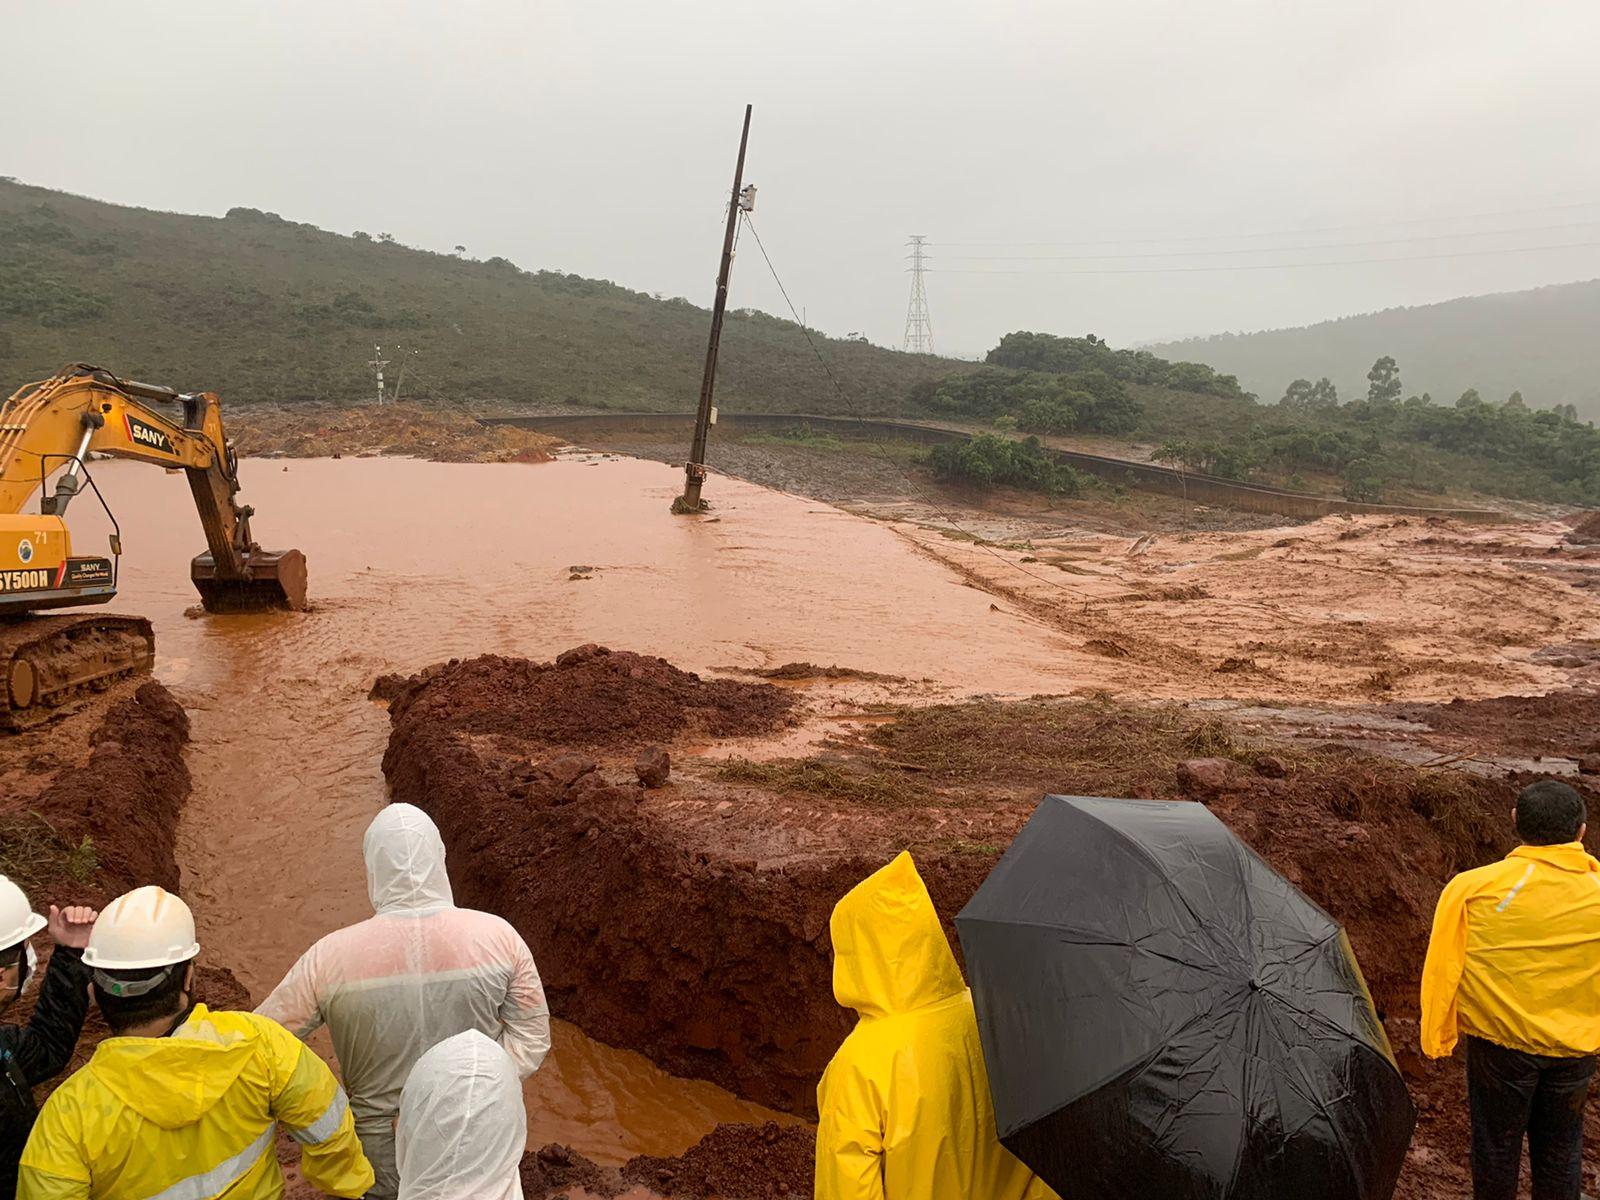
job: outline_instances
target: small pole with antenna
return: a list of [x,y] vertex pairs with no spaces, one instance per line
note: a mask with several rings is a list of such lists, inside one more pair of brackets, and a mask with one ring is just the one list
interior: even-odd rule
[[740,214],[753,208],[755,187],[743,188],[742,177],[752,110],[752,105],[746,104],[741,137],[728,212],[721,261],[713,307],[711,328],[703,372],[694,434],[688,461],[685,466],[685,484],[683,493],[673,501],[672,512],[680,514],[697,513],[705,509],[701,494],[706,475],[705,460],[709,429],[715,421],[714,386],[721,332],[726,304],[736,229]]

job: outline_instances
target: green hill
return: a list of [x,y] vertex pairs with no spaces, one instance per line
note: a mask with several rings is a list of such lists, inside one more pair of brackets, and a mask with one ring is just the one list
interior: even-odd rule
[[1381,355],[1397,359],[1406,393],[1430,393],[1439,403],[1450,403],[1470,388],[1497,402],[1519,390],[1527,404],[1539,409],[1572,403],[1586,419],[1600,416],[1600,279],[1518,292],[1464,298],[1427,306],[1391,309],[1302,327],[1243,334],[1227,334],[1151,345],[1145,348],[1162,357],[1193,359],[1235,376],[1266,403],[1276,402],[1294,379],[1330,378],[1345,400],[1366,396],[1366,372]]
[[[552,271],[525,271],[501,257],[477,262],[361,236],[343,236],[244,207],[215,218],[133,209],[0,179],[0,396],[71,361],[96,361],[126,375],[185,388],[217,390],[230,402],[359,401],[373,394],[372,346],[384,345],[391,383],[408,359],[405,394],[481,405],[562,404],[630,409],[692,408],[697,399],[710,312],[683,298],[661,300],[616,285]],[[729,410],[834,412],[842,408],[795,323],[745,309],[728,315],[719,366],[718,403]],[[863,412],[901,407],[912,385],[963,368],[959,363],[815,335]]]

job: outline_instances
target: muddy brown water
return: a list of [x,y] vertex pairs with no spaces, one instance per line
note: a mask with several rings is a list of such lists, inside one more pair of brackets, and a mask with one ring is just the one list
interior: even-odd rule
[[[187,561],[204,546],[184,479],[125,463],[96,463],[93,474],[121,522],[125,551],[117,610],[149,616],[157,628],[158,674],[191,713],[194,790],[179,835],[179,861],[209,959],[231,969],[259,999],[316,937],[369,915],[359,840],[385,797],[380,761],[389,731],[387,713],[365,697],[376,675],[489,651],[546,658],[588,640],[662,655],[689,669],[772,666],[800,659],[940,682],[954,694],[1039,692],[1073,687],[1059,635],[1022,617],[990,610],[990,601],[884,527],[811,501],[720,478],[707,486],[716,519],[671,517],[680,471],[632,459],[571,457],[540,465],[439,464],[394,459],[247,460],[240,469],[261,543],[269,549],[299,548],[309,556],[312,613],[222,617],[197,613]],[[560,1140],[601,1161],[680,1153],[719,1122],[775,1117],[708,1084],[667,1077],[641,1057],[600,1046],[563,1023],[551,1061],[528,1085],[531,1145]],[[103,553],[105,523],[88,495],[73,509],[76,553]],[[577,564],[596,568],[580,582],[568,577]]]

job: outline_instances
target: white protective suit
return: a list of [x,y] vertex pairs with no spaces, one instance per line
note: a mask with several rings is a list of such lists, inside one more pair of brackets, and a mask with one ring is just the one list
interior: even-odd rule
[[523,1200],[519,1166],[527,1141],[526,1115],[517,1070],[508,1055],[495,1043],[476,1031],[467,1031],[438,1044],[420,1058],[405,1085],[396,1133],[400,1200]]
[[432,820],[415,806],[394,803],[379,814],[365,833],[364,850],[373,918],[324,937],[303,955],[256,1012],[277,1021],[304,1039],[325,1022],[330,1031],[359,1136],[377,1177],[368,1200],[393,1200],[398,1190],[393,1129],[406,1079],[424,1052],[456,1034],[473,1029],[499,1041],[522,1078],[538,1070],[550,1047],[549,1020],[543,987],[529,949],[513,928],[499,916],[453,906],[442,840]]

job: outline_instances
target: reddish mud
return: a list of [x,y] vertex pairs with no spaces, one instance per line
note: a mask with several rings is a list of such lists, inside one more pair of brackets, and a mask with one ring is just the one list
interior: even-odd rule
[[1385,715],[1424,725],[1445,737],[1445,743],[1466,751],[1482,747],[1497,754],[1575,758],[1600,751],[1600,692],[1565,689],[1540,696],[1506,696],[1472,700],[1456,699],[1441,705],[1394,705],[1384,709]]
[[[177,822],[192,785],[182,755],[190,733],[186,714],[160,682],[121,682],[85,707],[37,730],[0,737],[0,811],[8,870],[27,891],[36,911],[46,911],[48,905],[90,904],[96,907],[135,887],[150,883],[180,890],[175,850]],[[197,984],[198,1000],[220,1008],[249,1007],[249,996],[227,970],[201,961]],[[81,1066],[108,1032],[93,1006],[69,1070]],[[9,1021],[27,1021],[36,991],[5,1017]],[[48,937],[35,940],[42,957],[47,955]],[[41,1099],[54,1083],[39,1090]]]
[[485,427],[464,410],[400,403],[380,407],[296,406],[285,410],[255,405],[229,409],[228,428],[241,456],[280,455],[297,458],[344,457],[375,454],[410,457],[438,462],[547,462],[560,439],[508,426]]
[[[793,704],[793,696],[773,687],[705,679],[672,666],[663,659],[588,645],[564,652],[552,664],[488,655],[462,663],[452,663],[395,693],[391,706],[392,719],[410,718],[466,733],[512,735],[525,744],[562,747],[667,740],[682,734],[717,737],[769,732],[784,720]],[[471,694],[473,703],[463,706],[460,697]]]
[[635,1157],[618,1170],[601,1167],[563,1145],[548,1145],[524,1157],[522,1171],[523,1190],[528,1200],[556,1200],[564,1196],[663,1198],[667,1200],[799,1200],[812,1194],[815,1134],[809,1126],[722,1124],[682,1155],[671,1157]]
[[[969,897],[1042,791],[1194,799],[1207,805],[1271,863],[1346,926],[1421,1113],[1414,1149],[1398,1196],[1415,1200],[1459,1194],[1467,1144],[1459,1067],[1425,1062],[1417,1042],[1419,976],[1437,894],[1451,873],[1501,856],[1511,847],[1505,817],[1521,779],[1421,770],[1335,745],[1246,747],[1214,720],[1167,741],[1141,740],[1151,718],[1101,705],[1024,705],[1043,733],[1031,745],[1026,727],[992,731],[1017,750],[1011,770],[992,776],[993,749],[899,735],[893,723],[870,734],[894,759],[873,758],[870,747],[824,759],[848,782],[867,762],[908,771],[908,800],[886,812],[855,800],[721,788],[699,763],[657,797],[632,784],[622,767],[636,744],[627,737],[581,739],[600,761],[537,741],[470,733],[480,704],[504,704],[459,671],[420,675],[398,708],[386,768],[394,794],[432,810],[454,855],[471,857],[477,902],[507,916],[538,946],[554,1006],[605,1040],[635,1047],[674,1070],[715,1080],[739,1093],[799,1113],[811,1113],[811,1088],[851,1020],[832,1003],[826,918],[837,897],[901,846],[913,846],[942,916],[948,919]],[[1190,760],[1182,750],[1209,737],[1212,758]],[[1111,723],[1126,742],[1095,744]],[[1065,723],[1044,722],[1049,713],[1078,714]],[[660,1178],[626,1177],[660,1191]],[[992,722],[1007,706],[982,707]]]
[[[947,812],[897,811],[877,825],[774,804],[758,796],[641,788],[629,767],[643,740],[626,732],[603,743],[607,764],[551,746],[536,721],[517,736],[516,700],[484,682],[510,670],[506,661],[486,658],[418,676],[390,710],[395,727],[384,763],[393,798],[418,804],[437,820],[453,859],[472,863],[456,887],[461,902],[497,911],[515,924],[535,949],[553,1011],[605,1043],[636,1049],[675,1074],[711,1080],[757,1102],[804,1115],[813,1114],[815,1082],[854,1018],[832,1000],[827,920],[837,897],[907,844],[923,846],[922,865],[937,906],[947,923],[976,887],[1027,814],[1023,804],[1002,804],[955,823]],[[788,709],[788,695],[770,684],[722,684],[729,708],[698,708],[709,726],[750,730],[774,725]],[[574,737],[574,745],[596,746],[616,727],[617,715],[649,708],[622,695],[591,709],[600,728]],[[655,681],[630,671],[600,677],[654,695]],[[632,662],[637,656],[585,651],[568,663]],[[959,831],[983,850],[953,853],[938,847]],[[542,682],[555,672],[527,665],[527,677]],[[663,727],[654,719],[639,726],[657,739]]]

